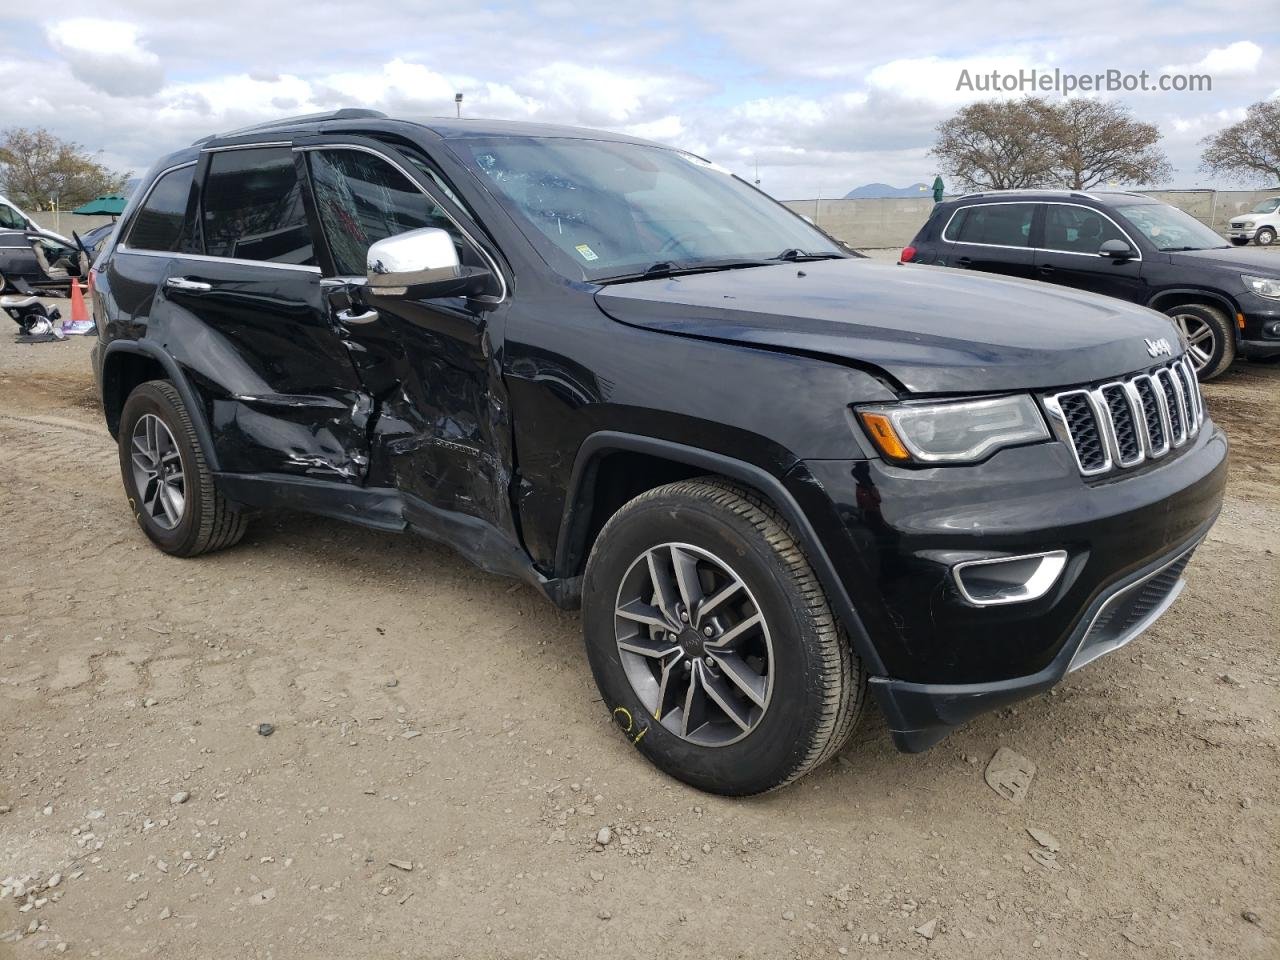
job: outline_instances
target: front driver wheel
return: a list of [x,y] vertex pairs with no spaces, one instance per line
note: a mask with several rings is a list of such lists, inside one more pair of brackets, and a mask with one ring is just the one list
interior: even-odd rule
[[847,741],[865,698],[865,680],[860,662],[836,620],[810,565],[781,518],[756,495],[713,479],[676,482],[641,495],[620,509],[603,528],[589,559],[583,589],[585,642],[594,677],[617,726],[638,750],[665,772],[700,789],[726,795],[751,795],[786,785],[827,760]]
[[177,389],[167,381],[149,381],[136,388],[128,397],[121,413],[118,436],[119,459],[124,486],[136,521],[151,541],[164,552],[180,557],[190,557],[233,545],[244,535],[248,518],[218,492],[191,419]]
[[1178,328],[1200,381],[1209,380],[1219,375],[1229,367],[1235,356],[1235,333],[1226,312],[1216,307],[1203,304],[1184,304],[1165,310]]

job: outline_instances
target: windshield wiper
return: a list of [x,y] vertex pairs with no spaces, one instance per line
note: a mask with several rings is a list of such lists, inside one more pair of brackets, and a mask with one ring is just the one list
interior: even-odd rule
[[678,276],[770,265],[774,261],[764,260],[732,259],[695,261],[680,263],[672,261],[659,261],[639,272],[595,279],[593,282],[600,284],[620,283],[664,277]]
[[832,259],[844,259],[843,255],[835,253],[809,253],[796,248],[788,248],[771,259],[775,261],[797,262]]

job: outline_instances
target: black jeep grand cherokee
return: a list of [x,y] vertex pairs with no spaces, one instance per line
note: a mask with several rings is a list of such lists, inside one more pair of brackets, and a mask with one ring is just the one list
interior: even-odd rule
[[216,136],[163,159],[148,177],[95,270],[96,369],[130,504],[143,531],[165,552],[187,557],[236,543],[253,509],[279,506],[438,539],[487,570],[524,579],[564,608],[582,604],[587,653],[608,710],[629,741],[664,770],[705,790],[746,795],[789,783],[841,749],[871,689],[903,750],[923,750],[979,712],[1035,693],[1143,631],[1177,597],[1183,569],[1220,509],[1228,444],[1205,414],[1193,370],[1167,318],[1111,299],[945,270],[916,270],[859,259],[749,185],[694,155],[613,134],[487,121],[397,122],[368,111],[342,111]]

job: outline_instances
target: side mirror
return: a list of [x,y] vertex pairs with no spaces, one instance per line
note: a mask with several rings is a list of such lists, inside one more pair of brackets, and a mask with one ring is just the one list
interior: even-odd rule
[[1099,251],[1099,256],[1106,257],[1119,261],[1131,259],[1135,256],[1135,252],[1126,241],[1119,239],[1111,239],[1103,243]]
[[369,293],[381,296],[411,299],[426,299],[477,294],[482,291],[489,273],[482,268],[466,267],[460,264],[452,237],[447,231],[437,228],[422,228],[376,241],[367,252],[367,289]]

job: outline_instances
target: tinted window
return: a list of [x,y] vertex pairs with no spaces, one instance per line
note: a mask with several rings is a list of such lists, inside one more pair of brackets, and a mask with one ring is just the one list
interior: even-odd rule
[[1078,253],[1097,254],[1102,244],[1109,240],[1118,239],[1128,243],[1127,239],[1112,221],[1097,211],[1089,208],[1071,205],[1047,204],[1043,247],[1047,249]]
[[191,233],[186,217],[195,164],[190,165],[166,173],[159,178],[135,217],[126,244],[139,249],[165,251],[188,250]]
[[1029,247],[1031,225],[1034,214],[1035,204],[1001,203],[962,208],[949,223],[944,235],[945,239],[957,242],[1018,247]]
[[361,151],[336,149],[312,152],[310,156],[312,181],[320,222],[333,257],[337,274],[343,276],[365,276],[367,249],[378,240],[423,227],[443,228],[452,234],[461,260],[467,262],[470,254],[457,228],[436,203],[394,167],[380,157]]
[[0,227],[12,229],[24,229],[26,226],[26,222],[18,213],[15,209],[5,204],[0,204]]
[[211,156],[203,197],[203,222],[205,251],[208,255],[300,265],[314,265],[316,261],[292,151],[287,148],[265,148],[214,152]]

